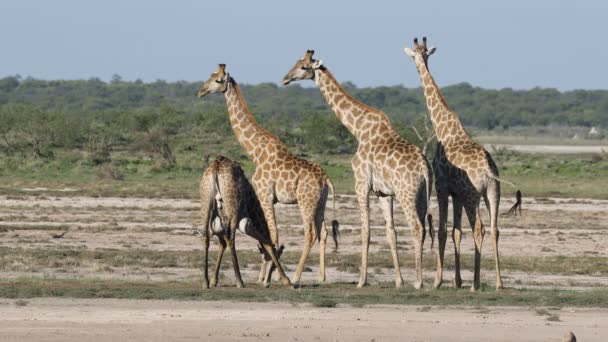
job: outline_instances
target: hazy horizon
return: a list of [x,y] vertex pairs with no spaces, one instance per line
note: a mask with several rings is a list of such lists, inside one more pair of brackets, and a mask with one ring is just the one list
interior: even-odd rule
[[[44,80],[99,78],[108,82],[115,73],[128,81],[139,79],[149,83],[156,80],[196,82],[206,79],[219,63],[227,63],[229,72],[240,82],[246,84],[277,83],[306,49],[313,49],[340,82],[351,82],[360,88],[402,85],[408,88],[420,87],[420,82],[412,60],[403,53],[403,47],[412,45],[412,38],[426,36],[437,51],[428,62],[437,82],[442,87],[466,82],[476,87],[495,89],[555,88],[561,91],[608,89],[608,79],[601,70],[608,55],[608,48],[602,44],[608,30],[603,20],[608,4],[600,1],[581,1],[574,3],[556,3],[546,0],[530,2],[517,0],[506,3],[492,3],[480,0],[459,2],[431,1],[406,5],[398,1],[378,1],[362,4],[349,4],[345,13],[344,5],[314,0],[296,4],[276,0],[260,2],[233,1],[230,7],[216,2],[181,1],[176,3],[137,0],[126,2],[113,0],[89,3],[71,0],[45,2],[25,1],[0,4],[0,24],[5,52],[0,68],[0,77],[19,75]],[[314,84],[309,81],[300,83],[305,88]]]

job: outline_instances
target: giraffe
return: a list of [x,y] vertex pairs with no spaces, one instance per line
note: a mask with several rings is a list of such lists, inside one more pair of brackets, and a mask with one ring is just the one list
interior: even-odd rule
[[[204,250],[203,269],[203,288],[215,287],[217,284],[222,257],[227,246],[230,251],[232,258],[237,286],[241,289],[244,285],[240,274],[235,245],[235,234],[237,229],[242,233],[256,239],[260,245],[259,249],[266,259],[272,260],[278,270],[280,277],[285,285],[289,286],[290,282],[283,270],[278,260],[283,250],[283,245],[277,249],[272,245],[267,224],[257,197],[252,186],[246,178],[242,169],[239,164],[223,156],[218,156],[204,172],[200,182],[201,210],[203,226],[202,238]],[[214,273],[210,285],[208,277],[208,265],[209,233],[218,236],[218,253]],[[269,287],[269,279],[264,279],[264,286]]]
[[497,220],[500,198],[500,182],[498,169],[489,152],[470,138],[467,134],[456,113],[450,109],[428,69],[428,57],[436,51],[435,47],[427,48],[425,36],[422,44],[418,44],[418,40],[414,38],[414,49],[405,48],[406,54],[414,59],[415,65],[420,75],[428,109],[438,142],[437,150],[433,163],[436,190],[440,212],[438,241],[439,239],[439,251],[437,259],[437,269],[434,286],[438,287],[442,284],[443,262],[447,233],[448,197],[452,196],[453,208],[453,226],[452,235],[455,251],[455,267],[454,286],[459,288],[462,284],[460,272],[460,245],[462,232],[461,228],[462,210],[464,208],[473,231],[475,246],[475,255],[474,278],[471,290],[476,291],[480,285],[480,269],[481,249],[485,231],[480,215],[480,199],[483,198],[490,215],[491,236],[493,241],[496,272],[496,290],[503,287],[500,271],[498,244],[499,233]]
[[[237,82],[227,73],[225,64],[220,64],[218,68],[203,85],[198,94],[199,98],[210,93],[224,93],[230,122],[237,139],[255,165],[255,170],[252,181],[268,224],[272,245],[279,246],[279,240],[275,217],[274,204],[278,202],[285,204],[298,204],[304,225],[304,245],[302,254],[292,280],[292,284],[297,284],[300,280],[307,257],[316,238],[320,241],[320,262],[319,281],[324,282],[326,278],[325,271],[325,251],[328,232],[324,217],[329,189],[332,193],[334,214],[335,217],[335,196],[333,183],[319,165],[292,155],[280,140],[259,126],[248,109]],[[338,221],[332,220],[332,229],[334,242],[337,248]],[[260,273],[260,278],[264,274],[265,266]]]
[[309,79],[314,81],[338,119],[358,141],[358,147],[351,163],[355,179],[355,189],[360,210],[362,250],[360,276],[357,286],[362,288],[367,282],[367,268],[370,237],[369,228],[369,193],[374,192],[379,199],[386,223],[386,237],[391,250],[394,266],[396,287],[401,287],[403,283],[399,265],[393,216],[393,205],[394,197],[398,200],[412,229],[415,249],[416,279],[414,285],[416,289],[422,287],[422,252],[425,235],[425,216],[428,220],[432,238],[431,216],[427,216],[431,188],[432,174],[428,163],[418,147],[407,142],[393,129],[387,116],[381,111],[368,106],[357,100],[347,93],[321,61],[313,59],[314,50],[308,50],[303,58],[297,61],[293,67],[285,76],[282,81],[285,86],[293,81]]

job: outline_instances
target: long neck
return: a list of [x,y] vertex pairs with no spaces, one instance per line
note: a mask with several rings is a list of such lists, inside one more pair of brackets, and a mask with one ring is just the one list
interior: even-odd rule
[[444,98],[429,71],[427,65],[423,62],[416,62],[417,67],[420,74],[421,79],[427,106],[429,111],[438,141],[444,143],[451,138],[458,136],[458,137],[467,136],[456,112],[452,111],[448,106]]
[[364,140],[369,136],[370,126],[377,124],[385,126],[392,130],[389,120],[384,113],[361,102],[355,99],[349,94],[343,88],[326,67],[315,71],[315,81],[325,99],[330,107],[335,113],[339,121],[356,137],[358,141]]
[[230,123],[237,139],[250,158],[255,160],[255,148],[263,143],[272,140],[279,140],[259,126],[250,112],[241,93],[239,86],[234,79],[230,78],[228,88],[225,93],[225,96]]

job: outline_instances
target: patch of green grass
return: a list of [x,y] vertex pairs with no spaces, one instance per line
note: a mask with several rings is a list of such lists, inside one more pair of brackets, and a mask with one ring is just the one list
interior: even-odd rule
[[[80,157],[69,151],[57,150],[55,159],[34,161],[26,159],[12,160],[15,158],[0,154],[0,194],[11,195],[72,195],[169,198],[198,198],[198,185],[204,166],[196,152],[181,152],[174,167],[157,169],[153,162],[124,152],[113,153],[113,164],[124,177],[120,180],[107,179],[101,180],[97,177],[100,168],[83,162]],[[608,176],[608,158],[598,158],[593,155],[547,154],[526,154],[501,149],[491,153],[499,168],[501,177],[516,184],[526,197],[578,197],[608,199],[608,194],[604,189],[605,180]],[[354,183],[351,166],[352,154],[312,155],[306,158],[319,163],[332,179],[338,194],[354,193]],[[254,169],[253,163],[240,154],[240,158],[234,158],[241,163],[247,175],[251,176]],[[504,197],[515,191],[504,186]],[[48,190],[25,191],[24,188],[47,188]],[[68,187],[70,191],[63,191]]]
[[[99,266],[157,268],[175,267],[200,269],[202,262],[202,250],[197,249],[188,251],[140,249],[97,249],[93,250],[82,248],[22,248],[0,247],[0,269],[10,269],[14,271],[21,271],[43,267],[58,268],[67,268],[93,264]],[[503,271],[519,271],[529,273],[540,273],[574,275],[608,275],[608,258],[599,256],[502,256],[501,267]],[[329,253],[326,257],[326,265],[345,272],[358,273],[360,265],[360,253],[347,254]],[[369,253],[368,268],[394,268],[389,252]],[[249,250],[238,250],[239,264],[258,264],[260,257],[259,253]],[[294,265],[298,263],[301,253],[297,251],[283,252],[280,260],[283,265]],[[461,265],[462,269],[473,269],[474,257],[470,255],[461,255]],[[415,268],[413,257],[403,254],[400,258],[400,265],[405,268]],[[435,258],[428,256],[423,259],[423,269],[435,269]],[[493,271],[495,266],[493,258],[484,258],[481,265],[483,269]],[[307,265],[319,264],[319,255],[309,255]],[[445,263],[445,268],[450,269],[454,266],[450,263]],[[214,262],[214,255],[209,259],[212,266]],[[13,267],[28,267],[28,269],[17,269]]]
[[384,283],[359,289],[353,283],[334,283],[326,285],[303,285],[297,289],[286,288],[274,283],[268,290],[254,284],[246,284],[246,288],[222,287],[204,290],[199,282],[151,282],[96,279],[23,278],[0,280],[0,297],[24,299],[38,297],[158,299],[183,299],[213,301],[222,300],[256,302],[278,301],[298,303],[308,303],[323,307],[333,307],[339,304],[349,304],[355,306],[374,304],[402,304],[432,306],[436,305],[501,306],[549,306],[608,307],[608,289],[604,288],[587,291],[504,289],[500,291],[490,290],[484,288],[473,294],[467,289],[428,289],[416,290],[410,286],[395,290],[393,283]]

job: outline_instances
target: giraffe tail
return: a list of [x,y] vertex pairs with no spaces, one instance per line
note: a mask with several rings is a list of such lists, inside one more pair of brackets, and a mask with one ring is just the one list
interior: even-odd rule
[[325,181],[331,191],[332,195],[333,209],[333,220],[331,221],[332,229],[332,237],[334,242],[335,248],[335,250],[337,250],[339,246],[338,242],[339,234],[340,236],[339,227],[339,223],[336,218],[336,197],[333,183],[327,175]]
[[431,249],[433,249],[434,243],[434,231],[432,219],[432,215],[430,213],[430,205],[432,186],[432,180],[433,176],[431,171],[428,167],[424,175],[426,186],[426,219],[428,223],[429,227],[429,234],[431,238]]
[[[516,192],[516,200],[514,205],[506,212],[501,214],[501,216],[510,216],[519,213],[520,217],[521,216],[522,204],[522,194],[519,188]],[[515,188],[517,188],[517,187],[514,183],[506,181],[501,179],[497,176],[493,174],[487,174],[488,177],[493,179],[501,183],[505,183],[510,185]]]
[[516,190],[516,201],[512,207],[506,212],[501,214],[501,216],[508,216],[517,215],[518,212],[521,217],[522,203],[522,195],[520,190]]
[[203,236],[207,236],[208,232],[211,223],[215,219],[214,214],[217,203],[217,198],[220,194],[219,193],[219,183],[217,177],[218,170],[216,168],[212,168],[210,178],[203,176],[200,182],[212,182],[212,184],[208,184],[203,190],[203,184],[201,184],[201,191],[200,195],[201,199],[201,205],[202,223]]

